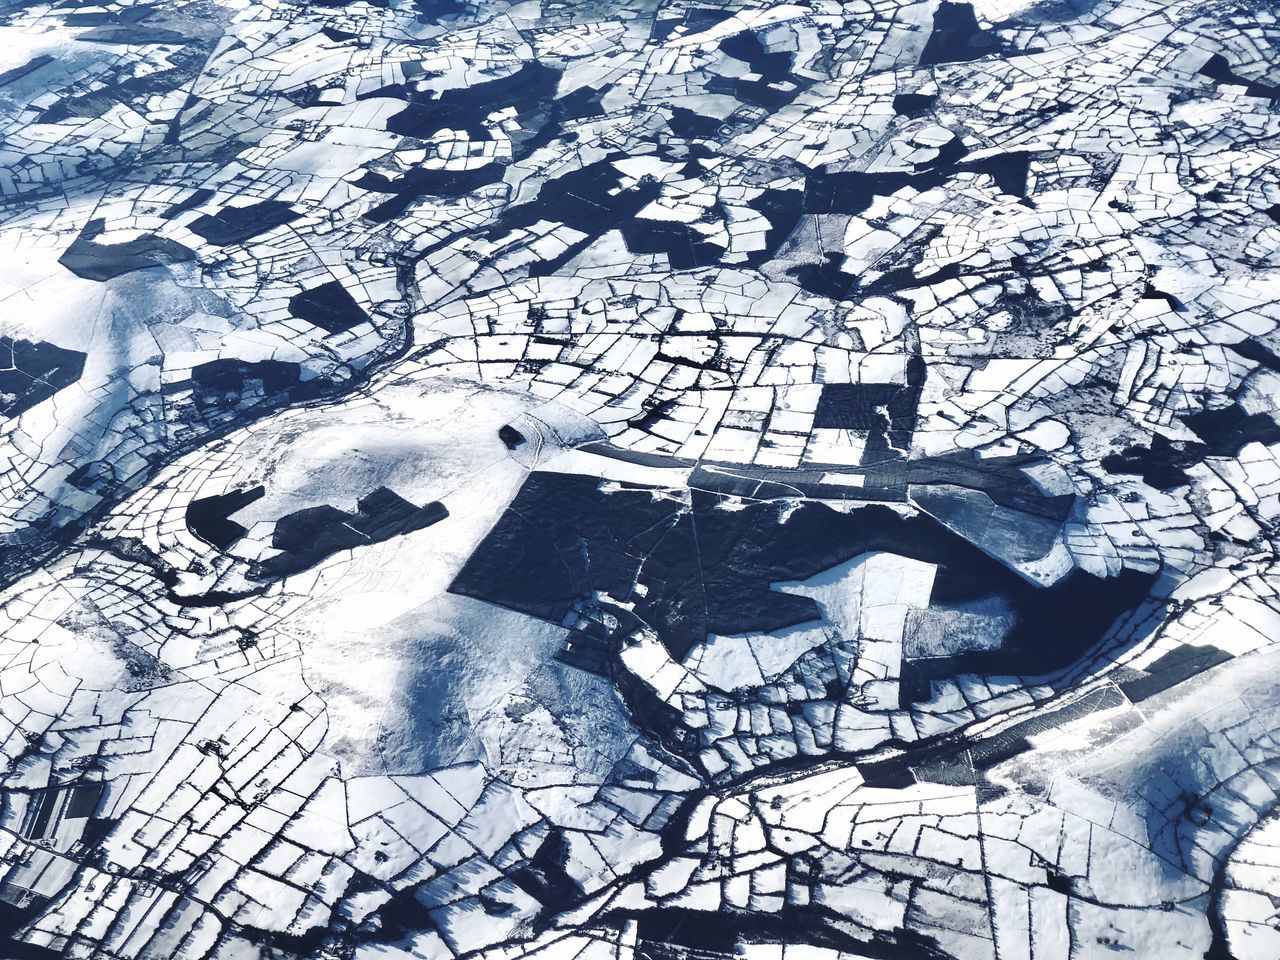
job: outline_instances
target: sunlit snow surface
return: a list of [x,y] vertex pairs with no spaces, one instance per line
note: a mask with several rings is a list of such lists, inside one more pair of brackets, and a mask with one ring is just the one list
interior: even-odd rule
[[1280,12],[1272,3],[1193,0],[587,2],[583,0],[163,0],[94,4],[0,3],[0,958],[136,960],[1089,960],[1274,960],[1280,956],[1280,600],[1275,544],[1280,501]]

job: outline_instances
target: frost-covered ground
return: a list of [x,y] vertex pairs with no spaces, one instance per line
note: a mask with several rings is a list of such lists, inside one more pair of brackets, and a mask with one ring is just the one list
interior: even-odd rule
[[1280,604],[1275,531],[1280,514],[1280,25],[1274,5],[1213,0],[489,2],[485,0],[163,0],[96,5],[0,2],[0,957],[135,960],[854,960],[1272,959],[1280,955]]

